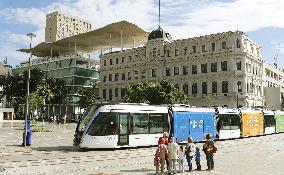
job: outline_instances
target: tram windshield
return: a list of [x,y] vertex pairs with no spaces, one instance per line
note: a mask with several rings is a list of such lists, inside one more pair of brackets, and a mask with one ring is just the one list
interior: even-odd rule
[[264,123],[265,127],[272,127],[276,125],[276,122],[274,118],[274,115],[264,115]]
[[94,136],[99,136],[114,135],[116,132],[116,126],[115,113],[106,112],[102,112],[96,117],[95,117],[87,132],[88,132],[89,135]]
[[84,113],[82,118],[79,124],[79,131],[83,131],[88,123],[90,119],[93,115],[95,112],[97,108],[97,106],[95,105],[88,107]]
[[219,114],[219,119],[218,124],[220,129],[225,130],[229,130],[240,129],[240,119],[239,115],[235,114]]

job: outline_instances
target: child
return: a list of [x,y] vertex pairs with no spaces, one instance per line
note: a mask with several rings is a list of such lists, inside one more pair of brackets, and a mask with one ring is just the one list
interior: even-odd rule
[[184,171],[184,157],[185,155],[184,150],[182,144],[180,147],[178,159],[179,167],[179,173],[183,173]]
[[196,170],[200,171],[201,170],[200,157],[201,157],[200,152],[200,148],[198,147],[196,147],[195,160],[196,161],[197,169]]
[[157,147],[154,159],[154,165],[156,168],[156,175],[160,174],[157,172],[159,172],[160,164],[160,155],[161,147],[162,146],[158,145],[158,149]]

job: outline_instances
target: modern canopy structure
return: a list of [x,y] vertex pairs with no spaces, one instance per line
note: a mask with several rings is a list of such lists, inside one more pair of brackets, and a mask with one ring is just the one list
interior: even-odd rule
[[[126,47],[124,48],[134,47],[136,43],[140,44],[146,42],[149,33],[143,30],[136,25],[125,21],[121,21],[119,22],[113,23],[101,28],[88,32],[69,37],[51,43],[43,42],[32,48],[32,54],[39,57],[52,56],[58,56],[62,53],[67,53],[75,50],[75,53],[77,50],[88,53],[98,51],[102,49],[121,48]],[[20,49],[17,51],[29,53],[31,49]]]

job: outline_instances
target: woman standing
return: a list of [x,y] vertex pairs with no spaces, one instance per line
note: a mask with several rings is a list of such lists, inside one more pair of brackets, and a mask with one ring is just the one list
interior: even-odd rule
[[193,141],[192,137],[188,137],[188,143],[185,148],[185,153],[189,168],[189,171],[192,171],[192,161],[193,157],[195,154],[195,149],[196,151],[195,144],[194,145]]

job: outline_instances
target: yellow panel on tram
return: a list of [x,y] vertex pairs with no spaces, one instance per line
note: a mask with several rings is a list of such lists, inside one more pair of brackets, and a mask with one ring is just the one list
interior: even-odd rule
[[261,113],[255,112],[242,112],[242,135],[243,137],[250,136],[262,135],[263,133],[263,114]]

